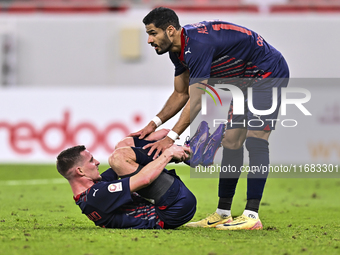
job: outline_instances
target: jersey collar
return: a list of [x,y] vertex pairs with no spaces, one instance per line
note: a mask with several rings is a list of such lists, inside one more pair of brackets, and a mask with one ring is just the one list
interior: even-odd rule
[[[73,198],[77,203],[81,197],[84,196],[86,197],[88,193],[92,187],[93,185],[92,186],[83,192],[75,196],[73,196]],[[96,181],[95,183],[97,183]]]
[[180,61],[184,61],[184,53],[185,43],[184,28],[182,28],[181,33],[181,52],[179,58]]
[[73,198],[77,203],[78,201],[79,200],[81,195],[83,194],[81,193],[75,196],[73,196]]

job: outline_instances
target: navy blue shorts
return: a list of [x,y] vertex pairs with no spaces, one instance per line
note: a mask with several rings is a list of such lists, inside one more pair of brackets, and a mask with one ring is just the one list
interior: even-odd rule
[[[175,228],[180,226],[186,223],[192,219],[196,211],[196,198],[192,193],[185,185],[176,174],[175,170],[165,170],[166,172],[174,177],[174,182],[165,194],[161,198],[159,202],[155,206],[156,212],[159,217],[164,223],[164,228]],[[149,143],[156,142],[152,141],[141,140],[134,136],[134,142],[136,147],[142,147]],[[148,152],[148,149],[144,151]],[[151,155],[151,160],[153,155]]]
[[[273,100],[273,88],[277,88],[277,104],[275,110],[271,113],[267,115],[259,115],[252,113],[248,106],[248,100],[247,89],[242,90],[244,95],[245,101],[244,109],[245,109],[244,115],[233,115],[233,100],[231,102],[228,114],[228,118],[227,129],[242,128],[246,128],[249,130],[275,130],[276,120],[278,116],[279,110],[281,103],[281,88],[287,87],[289,79],[289,70],[287,64],[283,58],[282,58],[278,65],[277,69],[274,74],[264,79],[260,80],[260,79],[253,83],[252,88],[253,96],[252,94],[253,104],[254,108],[258,110],[267,110],[272,108]],[[280,78],[270,78],[271,76],[276,77],[282,77]]]
[[176,174],[174,169],[167,172],[175,177],[175,179],[172,185],[169,189],[163,196],[160,200],[155,207],[156,208],[156,212],[159,217],[164,223],[164,229],[172,229],[180,226],[186,223],[192,219],[196,211],[196,198],[192,193],[184,184]]

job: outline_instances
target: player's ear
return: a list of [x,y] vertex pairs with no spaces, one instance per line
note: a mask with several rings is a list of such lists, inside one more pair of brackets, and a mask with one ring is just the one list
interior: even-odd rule
[[75,167],[75,172],[77,175],[84,176],[85,175],[81,167],[77,166],[79,167]]
[[167,30],[168,37],[172,37],[174,34],[176,30],[174,26],[170,25],[169,25],[166,30]]

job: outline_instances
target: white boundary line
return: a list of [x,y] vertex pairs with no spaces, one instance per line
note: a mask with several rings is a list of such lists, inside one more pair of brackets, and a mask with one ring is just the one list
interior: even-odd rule
[[0,187],[3,186],[19,186],[31,185],[35,185],[54,184],[64,184],[68,183],[66,179],[60,178],[55,178],[53,179],[40,179],[22,180],[16,180],[0,181]]

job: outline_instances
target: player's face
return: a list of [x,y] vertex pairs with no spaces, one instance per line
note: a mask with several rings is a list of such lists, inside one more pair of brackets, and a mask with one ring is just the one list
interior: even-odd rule
[[169,51],[172,45],[172,43],[165,31],[160,28],[156,28],[154,24],[150,24],[145,26],[146,27],[146,31],[148,35],[148,44],[149,44],[154,47],[157,54],[161,55]]
[[100,181],[102,178],[99,173],[98,168],[98,167],[100,164],[100,162],[93,157],[91,153],[87,150],[83,151],[82,150],[81,154],[83,157],[83,164],[81,168],[85,176],[93,181]]

